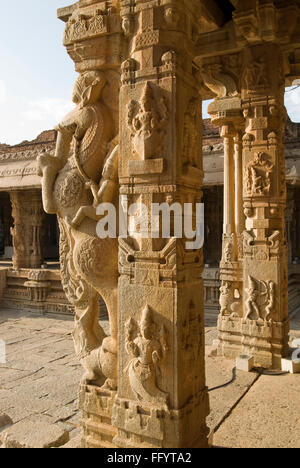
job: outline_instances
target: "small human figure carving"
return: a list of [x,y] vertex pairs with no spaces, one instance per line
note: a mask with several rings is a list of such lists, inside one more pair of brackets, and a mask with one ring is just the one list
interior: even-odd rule
[[246,174],[246,179],[247,191],[248,195],[267,195],[270,193],[271,185],[271,175],[274,168],[274,164],[269,161],[264,153],[259,152],[254,155],[254,160],[249,163],[247,167]]
[[249,275],[249,288],[245,290],[248,296],[246,303],[246,312],[245,319],[269,321],[271,318],[275,303],[275,283],[271,281],[267,282],[263,281],[255,280]]
[[76,215],[70,223],[74,227],[78,227],[84,220],[87,217],[96,221],[100,218],[96,213],[97,207],[100,203],[112,203],[118,188],[118,146],[116,146],[105,162],[100,183],[99,185],[92,180],[88,181],[85,185],[87,189],[90,189],[93,195],[93,204],[80,207]]
[[165,97],[161,97],[157,102],[154,98],[153,91],[149,82],[147,82],[140,103],[132,100],[128,105],[128,116],[127,121],[128,125],[131,130],[136,153],[140,155],[144,160],[154,158],[158,152],[162,150],[162,141],[165,133],[164,129],[168,123],[169,117],[169,111],[168,111]]
[[167,351],[166,335],[164,327],[159,330],[153,319],[150,308],[146,306],[142,313],[142,317],[139,325],[131,318],[126,324],[126,348],[127,352],[132,358],[129,363],[127,368],[131,387],[136,397],[141,401],[155,404],[167,408],[168,394],[160,389],[157,384],[157,378],[160,372],[159,364],[165,356]]
[[220,290],[220,310],[221,316],[229,316],[232,318],[239,317],[242,304],[240,293],[238,289],[234,289],[234,285],[228,281],[223,281]]

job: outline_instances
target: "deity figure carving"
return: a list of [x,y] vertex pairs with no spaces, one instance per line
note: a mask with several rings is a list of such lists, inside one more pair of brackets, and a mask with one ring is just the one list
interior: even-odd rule
[[134,148],[136,152],[141,158],[143,160],[161,157],[161,153],[163,149],[163,141],[165,134],[165,127],[167,126],[169,119],[169,113],[165,96],[157,100],[156,101],[151,83],[147,82],[145,86],[143,94],[139,103],[133,100],[128,104],[127,122],[132,134]]
[[244,80],[246,88],[250,90],[257,88],[264,88],[269,86],[268,73],[267,69],[266,58],[263,56],[258,59],[257,61],[253,61],[247,62],[247,64],[244,75]]
[[156,407],[159,405],[166,409],[168,405],[168,394],[160,389],[157,382],[160,372],[159,364],[164,358],[168,350],[166,339],[166,332],[164,327],[159,327],[154,321],[150,308],[147,305],[142,312],[141,322],[137,323],[131,318],[126,324],[126,348],[127,352],[131,357],[127,368],[131,388],[137,399],[146,403],[153,403]]
[[274,310],[275,302],[275,283],[272,281],[265,282],[265,281],[256,280],[249,275],[248,282],[249,280],[249,286],[246,290],[247,295],[247,299],[245,303],[246,308],[245,319],[255,320],[270,321],[272,318],[272,314]]
[[197,167],[199,163],[198,144],[197,146],[199,131],[198,127],[199,117],[199,100],[193,97],[190,101],[185,114],[184,120],[183,151],[182,158],[183,164],[187,164],[192,166]]
[[262,196],[270,194],[271,184],[271,176],[274,168],[274,164],[269,161],[266,154],[262,152],[259,152],[255,154],[254,160],[250,162],[247,166],[246,175],[246,179],[247,195],[255,195]]
[[[96,215],[96,206],[102,202],[112,202],[117,208],[118,186],[118,148],[115,122],[119,117],[113,114],[113,106],[110,107],[105,90],[109,83],[109,72],[87,71],[79,76],[74,87],[73,98],[76,108],[65,117],[57,127],[58,134],[55,154],[42,153],[38,158],[38,172],[42,179],[42,192],[44,208],[47,213],[57,214],[61,233],[60,244],[61,275],[63,287],[69,301],[75,308],[75,327],[73,333],[76,354],[86,371],[85,381],[115,389],[117,384],[117,286],[118,278],[117,239],[99,239],[96,235],[96,222],[101,218]],[[110,336],[106,336],[99,324],[99,298],[101,294],[107,306],[110,322]]]
[[223,258],[224,262],[229,263],[233,262],[234,260],[234,242],[235,238],[234,234],[229,235],[231,236],[224,235],[223,238]]

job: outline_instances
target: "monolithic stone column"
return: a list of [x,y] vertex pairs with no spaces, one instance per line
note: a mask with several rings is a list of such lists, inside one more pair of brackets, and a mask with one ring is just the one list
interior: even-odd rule
[[[209,59],[209,64],[203,64],[202,74],[206,85],[216,93],[217,97],[208,109],[213,123],[221,128],[221,135],[224,140],[224,219],[223,236],[222,259],[220,265],[220,278],[222,282],[220,290],[220,313],[218,321],[218,354],[227,357],[234,357],[241,352],[242,341],[241,328],[242,313],[243,279],[242,260],[243,256],[242,247],[242,233],[244,229],[244,223],[242,189],[242,146],[240,128],[244,120],[242,115],[241,102],[236,83],[230,74],[228,75],[226,60],[222,63],[222,58]],[[219,88],[215,86],[215,78],[219,84]],[[219,65],[214,65],[213,60]]]
[[280,367],[281,357],[287,355],[289,326],[288,311],[288,277],[285,226],[286,190],[283,133],[286,120],[286,112],[284,106],[284,75],[283,60],[279,47],[273,44],[246,48],[244,55],[244,70],[242,80],[242,103],[246,124],[246,132],[243,138],[244,206],[246,218],[246,229],[244,236],[244,306],[242,332],[243,336],[243,353],[254,356],[256,364],[266,367]]
[[[234,208],[235,194],[235,189],[234,184],[235,180],[234,155],[234,139],[236,132],[234,126],[232,125],[223,125],[221,128],[221,136],[224,141],[224,218],[223,233],[225,238],[229,239],[233,236],[234,238],[235,228],[235,212]],[[234,250],[234,241],[226,246],[223,253],[227,259],[230,257],[232,262],[235,253]]]
[[[196,16],[198,2],[192,0],[152,1],[137,0],[130,8],[128,1],[121,1],[124,30],[130,39],[131,57],[122,64],[122,82],[120,96],[120,190],[123,204],[129,206],[129,225],[133,227],[128,239],[120,239],[119,254],[120,277],[119,284],[119,346],[118,391],[113,410],[113,422],[119,431],[113,442],[119,447],[206,447],[208,431],[205,421],[209,411],[208,395],[205,383],[204,345],[203,283],[201,276],[203,265],[202,251],[196,245],[190,249],[186,244],[187,239],[175,237],[176,218],[181,222],[180,212],[185,203],[191,203],[195,219],[195,204],[201,202],[201,186],[203,177],[201,147],[201,101],[198,94],[199,86],[193,66],[193,31],[197,30]],[[164,239],[158,226],[149,219],[153,203],[163,204],[166,215],[159,215],[155,220],[167,221],[168,211],[175,202],[179,204],[169,233]]]
[[234,187],[235,193],[235,228],[237,239],[238,255],[238,259],[242,261],[243,255],[242,241],[242,237],[245,227],[245,217],[243,207],[243,178],[242,155],[243,146],[242,143],[242,131],[237,130],[234,140],[234,161],[235,183]]
[[[122,53],[126,57],[126,39],[122,31],[119,0],[102,1],[80,0],[73,5],[60,9],[57,16],[65,22],[64,44],[79,74],[74,86],[73,101],[76,106],[57,126],[58,134],[55,154],[41,154],[38,159],[38,173],[42,176],[43,200],[46,212],[57,214],[60,228],[60,257],[62,285],[68,299],[75,309],[75,321],[73,335],[76,355],[85,371],[80,388],[79,405],[82,415],[81,423],[83,430],[82,447],[87,448],[111,448],[116,431],[111,422],[113,404],[117,389],[118,289],[118,248],[117,233],[112,230],[102,237],[97,230],[98,222],[105,216],[97,214],[98,205],[108,207],[118,219],[119,196],[118,175],[119,153],[119,90]],[[100,296],[106,304],[109,318],[109,330],[108,337],[99,324],[99,312]]]
[[14,220],[14,226],[11,230],[13,241],[14,252],[13,259],[13,265],[15,269],[24,268],[39,268],[43,262],[42,242],[44,213],[41,194],[40,190],[28,190],[24,191],[14,191],[10,193],[12,208],[12,216]]

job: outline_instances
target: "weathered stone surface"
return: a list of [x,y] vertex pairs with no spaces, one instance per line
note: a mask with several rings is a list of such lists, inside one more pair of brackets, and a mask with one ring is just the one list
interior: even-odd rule
[[235,370],[235,361],[220,357],[206,357],[206,369],[207,383],[209,390],[211,412],[207,420],[208,425],[211,431],[214,431],[225,419],[232,409],[253,385],[259,376],[254,373],[247,373]]
[[79,435],[73,438],[68,442],[64,445],[59,448],[63,449],[77,449],[81,448],[82,436],[83,435]]
[[300,376],[296,375],[287,375],[281,377],[265,376],[261,376],[256,384],[251,388],[249,392],[234,410],[230,416],[222,425],[216,433],[214,437],[214,445],[219,447],[230,448],[300,448],[300,396],[299,392]]
[[44,448],[59,447],[67,443],[69,439],[69,433],[61,429],[56,425],[45,422],[44,421],[40,422],[36,419],[27,418],[27,419],[15,424],[1,434],[0,439],[4,448]]

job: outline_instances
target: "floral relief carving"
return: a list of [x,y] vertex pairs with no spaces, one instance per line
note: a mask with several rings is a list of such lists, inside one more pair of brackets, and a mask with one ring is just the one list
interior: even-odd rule
[[108,32],[107,23],[107,16],[97,13],[91,17],[87,18],[82,15],[74,14],[68,21],[65,29],[64,38],[64,44],[67,45],[75,41],[81,40],[88,37],[93,37]]

